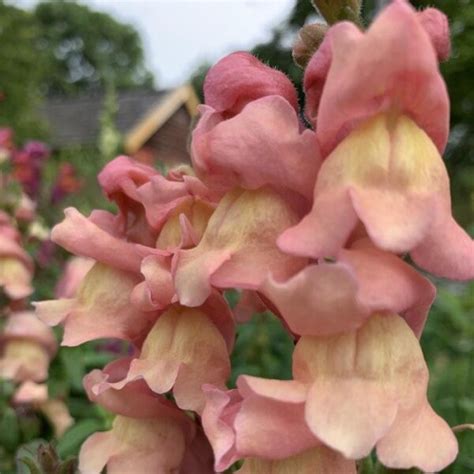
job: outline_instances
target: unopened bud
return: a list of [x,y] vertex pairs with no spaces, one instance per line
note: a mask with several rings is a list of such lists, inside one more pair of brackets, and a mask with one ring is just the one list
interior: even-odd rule
[[296,64],[302,68],[305,68],[310,59],[321,44],[328,29],[327,25],[320,23],[313,23],[305,26],[299,30],[298,37],[293,47],[293,58]]
[[356,23],[360,23],[361,0],[312,0],[312,2],[315,7],[328,23],[331,25],[339,21],[348,20]]
[[49,444],[40,444],[37,450],[37,454],[38,460],[43,472],[47,474],[54,474],[58,466],[58,460],[59,462],[58,456],[56,452],[53,447]]

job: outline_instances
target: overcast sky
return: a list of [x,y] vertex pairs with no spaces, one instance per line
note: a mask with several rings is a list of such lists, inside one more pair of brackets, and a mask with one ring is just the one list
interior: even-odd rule
[[[147,67],[154,73],[157,85],[161,87],[173,86],[186,80],[196,67],[206,60],[213,62],[229,52],[240,49],[248,49],[257,43],[264,41],[270,37],[271,29],[285,19],[296,0],[81,0],[83,4],[110,14],[120,21],[132,23],[140,33],[144,43]],[[36,0],[10,0],[9,3],[28,8],[35,4]]]

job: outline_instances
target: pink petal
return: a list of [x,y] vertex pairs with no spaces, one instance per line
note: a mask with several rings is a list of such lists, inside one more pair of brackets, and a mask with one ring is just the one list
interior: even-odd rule
[[[75,208],[69,208],[65,210],[65,220],[53,228],[51,237],[53,241],[67,250],[72,253],[90,258],[123,270],[138,272],[140,268],[141,262],[144,257],[151,254],[160,255],[166,255],[166,253],[157,249],[153,249],[137,244],[130,243],[109,233],[102,229],[89,218],[84,217]],[[94,241],[94,245],[90,244]]]
[[0,335],[0,341],[15,340],[28,340],[39,344],[49,351],[50,355],[55,355],[58,345],[54,333],[33,311],[22,311],[20,312],[16,312],[11,314],[6,322]]
[[314,384],[308,394],[308,401],[306,405],[306,418],[309,428],[323,443],[339,451],[346,457],[352,459],[359,459],[369,455],[374,445],[388,430],[395,418],[397,410],[397,403],[388,391],[376,381],[356,379],[352,380],[321,380]]
[[73,346],[92,340],[102,338],[117,338],[126,340],[136,343],[140,342],[157,316],[157,312],[143,312],[133,306],[130,302],[132,291],[140,280],[138,276],[132,273],[118,270],[99,263],[96,263],[86,276],[78,290],[76,298],[71,300],[55,300],[36,303],[37,313],[40,318],[52,325],[63,322],[64,326],[64,333],[62,345]]
[[304,413],[307,388],[304,384],[293,381],[267,380],[242,375],[238,380],[238,387],[243,400],[238,413],[235,418],[234,427],[236,434],[236,448],[241,457],[261,457],[271,459],[282,459],[296,454],[319,444],[319,440],[312,434],[306,425]]
[[314,435],[331,448],[339,451],[346,457],[357,459],[368,455],[377,442],[387,433],[396,420],[397,413],[401,410],[413,410],[426,395],[428,371],[417,339],[404,320],[395,314],[373,315],[361,328],[355,331],[328,337],[302,336],[296,346],[293,357],[293,372],[295,380],[312,385],[307,397],[305,415],[307,423]]
[[400,413],[391,429],[377,445],[377,455],[380,461],[387,467],[398,469],[408,469],[414,467],[418,468],[425,472],[440,472],[453,462],[456,458],[458,453],[458,444],[455,436],[446,422],[435,413],[425,398],[421,405],[407,413]]
[[246,189],[255,189],[269,184],[279,192],[296,200],[305,198],[307,203],[311,201],[314,184],[320,164],[319,149],[313,132],[309,130],[300,131],[298,116],[288,102],[280,96],[267,96],[249,103],[240,113],[233,118],[219,122],[212,117],[218,113],[208,107],[203,110],[203,116],[193,133],[192,156],[198,173],[210,187],[223,193],[238,185]]
[[265,65],[249,53],[243,52],[237,52],[226,56],[210,69],[205,79],[204,88],[205,103],[218,111],[230,116],[237,114],[250,102],[262,97],[272,95],[279,95],[286,99],[294,109],[298,110],[298,101],[295,88],[289,79],[282,73]]
[[266,188],[255,191],[246,191],[239,189],[232,191],[225,196],[214,213],[198,246],[193,249],[179,252],[174,262],[176,291],[180,302],[187,306],[199,306],[210,293],[212,286],[219,288],[230,288],[257,289],[270,270],[278,279],[288,277],[304,265],[305,260],[286,255],[279,251],[275,244],[277,236],[285,229],[296,222],[297,216],[280,196]]
[[416,264],[429,272],[441,277],[456,280],[470,280],[474,278],[474,241],[459,225],[450,215],[443,219],[442,217],[437,221],[423,241],[417,247],[412,250],[410,254]]
[[213,449],[215,460],[215,471],[220,472],[226,469],[236,461],[239,457],[236,450],[235,443],[235,432],[233,426],[233,422],[236,414],[240,406],[241,398],[237,390],[223,390],[206,384],[203,389],[206,399],[206,403],[202,413],[202,422],[205,433],[211,444]]
[[351,267],[345,264],[333,264],[324,263],[317,265],[309,265],[285,283],[277,283],[273,278],[269,278],[262,287],[262,293],[275,305],[292,332],[299,335],[325,335],[352,330],[360,326],[370,315],[369,309],[358,301],[358,281]]
[[14,403],[19,404],[35,404],[39,403],[44,402],[48,399],[48,389],[46,384],[38,384],[30,380],[29,380],[22,383],[15,393],[13,399]]
[[83,383],[88,396],[91,401],[100,405],[115,414],[137,418],[150,418],[164,416],[173,417],[186,423],[186,418],[183,413],[164,397],[156,394],[150,390],[144,380],[137,380],[129,383],[120,389],[114,388],[113,384],[125,377],[129,369],[131,359],[120,359],[107,365],[103,371],[99,370],[94,370],[85,376]]
[[310,102],[308,115],[313,118],[317,109],[317,134],[324,156],[328,155],[342,139],[360,122],[393,106],[412,117],[415,121],[431,138],[442,153],[446,144],[449,124],[449,102],[445,85],[439,72],[437,58],[431,39],[413,8],[406,1],[393,1],[378,17],[364,35],[354,25],[346,23],[336,24],[330,31],[328,38],[332,53],[332,60],[321,96],[320,88],[320,79],[312,80],[313,69],[318,79],[327,64],[327,59],[315,56],[307,66],[305,81],[310,87],[315,81],[317,90],[313,95],[317,99],[321,97],[319,108]]
[[175,292],[172,278],[169,266],[165,264],[162,258],[151,255],[144,258],[141,265],[141,272],[145,278],[145,282],[141,282],[132,290],[131,297],[131,302],[143,311],[150,311],[163,309],[170,304]]
[[436,51],[439,60],[443,61],[449,58],[451,51],[451,45],[449,27],[449,22],[447,16],[440,11],[434,8],[427,8],[416,14],[420,23],[428,34]]
[[155,393],[166,393],[172,389],[177,404],[180,408],[200,412],[204,405],[204,396],[201,389],[203,384],[213,384],[222,388],[230,374],[230,363],[226,344],[217,327],[211,322],[206,314],[196,309],[186,308],[170,307],[157,321],[145,340],[139,358],[133,360],[126,378],[113,386],[119,389],[131,381],[142,378]]

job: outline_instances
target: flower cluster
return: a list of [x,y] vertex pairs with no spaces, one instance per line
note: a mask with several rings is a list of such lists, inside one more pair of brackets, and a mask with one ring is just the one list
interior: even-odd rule
[[51,328],[37,318],[33,311],[28,310],[27,298],[33,291],[31,284],[33,269],[32,260],[22,247],[19,232],[3,212],[0,227],[0,283],[5,299],[0,310],[0,383],[11,382],[14,392],[8,401],[10,405],[2,415],[7,416],[9,412],[14,413],[15,408],[28,406],[42,413],[49,421],[57,437],[61,436],[73,422],[64,401],[48,397],[48,390],[45,382],[48,377],[49,365],[57,350],[56,338]]
[[[38,319],[27,303],[33,291],[34,261],[25,248],[26,244],[33,239],[40,240],[46,237],[48,233],[37,219],[35,204],[20,188],[37,195],[41,165],[46,156],[46,147],[40,142],[31,142],[20,150],[16,150],[13,141],[13,132],[9,129],[0,129],[0,164],[12,164],[14,168],[2,167],[0,171],[0,347],[0,373],[2,413],[1,420],[4,425],[8,417],[18,419],[27,407],[40,412],[49,422],[58,438],[73,422],[66,406],[62,400],[49,397],[46,382],[50,363],[57,350],[57,341],[52,329]],[[11,390],[3,390],[6,383]],[[10,439],[14,440],[16,434],[12,434]],[[14,444],[7,449],[16,448]]]
[[[329,29],[323,42],[308,63],[304,78],[306,124],[299,114],[297,94],[289,79],[244,52],[225,57],[209,71],[204,85],[205,99],[191,142],[193,169],[183,166],[163,176],[154,169],[121,156],[108,164],[98,177],[105,194],[118,205],[118,214],[95,210],[88,218],[70,207],[63,222],[53,228],[52,239],[72,253],[96,260],[74,297],[37,303],[37,313],[44,322],[64,325],[63,345],[73,346],[97,338],[117,338],[130,342],[131,354],[89,374],[84,381],[89,398],[117,415],[111,431],[92,435],[82,447],[78,466],[84,474],[107,472],[158,472],[207,473],[224,471],[237,460],[245,460],[239,473],[326,472],[345,474],[356,471],[356,462],[375,449],[380,462],[391,468],[417,467],[430,472],[441,470],[455,459],[458,445],[450,427],[432,409],[427,399],[428,370],[418,341],[436,292],[434,286],[407,261],[408,254],[417,266],[437,276],[463,280],[474,277],[474,243],[452,218],[448,177],[441,157],[448,135],[449,101],[437,62],[449,54],[449,34],[445,15],[431,8],[417,14],[404,0],[394,0],[364,34],[353,23],[341,22]],[[241,375],[234,390],[227,389],[236,320],[262,305],[276,314],[295,341],[292,380],[271,380]],[[229,288],[241,290],[242,302],[237,319],[222,295]]]

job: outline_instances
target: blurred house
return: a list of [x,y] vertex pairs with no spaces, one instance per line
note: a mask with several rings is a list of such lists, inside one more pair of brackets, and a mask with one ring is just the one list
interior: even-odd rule
[[[160,162],[168,166],[189,162],[190,158],[187,149],[187,143],[192,121],[197,111],[198,99],[191,85],[184,85],[174,89],[162,90],[133,90],[117,92],[116,99],[115,127],[121,135],[123,149],[125,153],[149,164]],[[104,94],[73,97],[51,98],[46,100],[40,111],[49,125],[50,141],[53,149],[60,150],[65,148],[93,146],[98,143],[101,130],[101,118],[104,111],[106,96]]]

